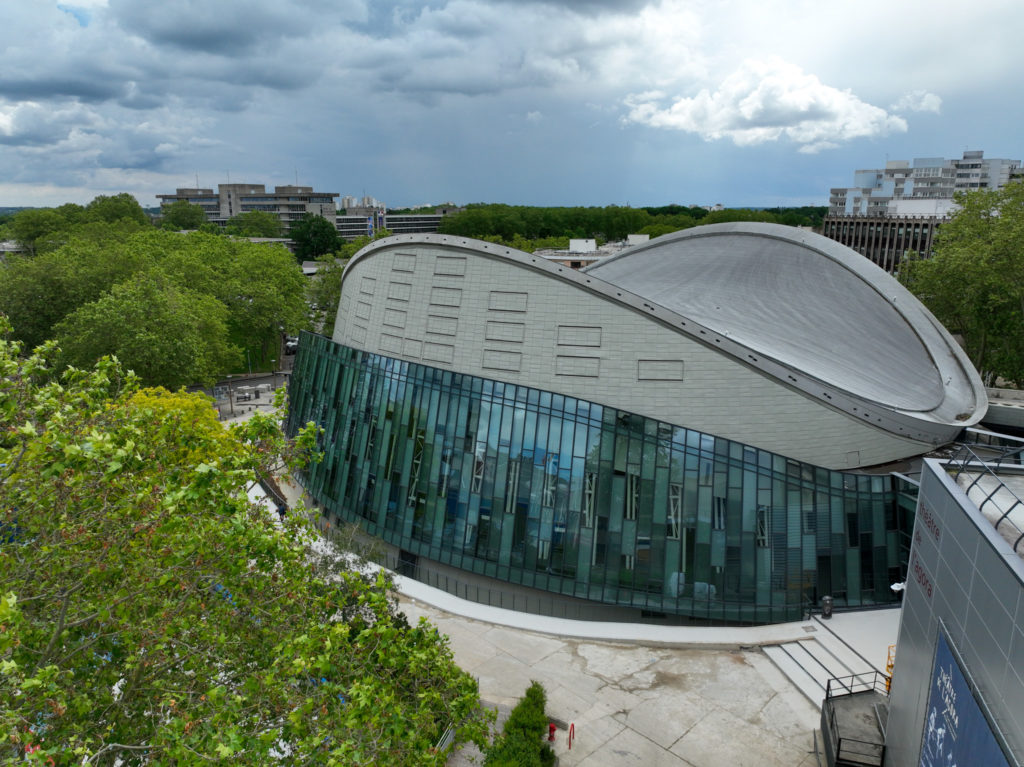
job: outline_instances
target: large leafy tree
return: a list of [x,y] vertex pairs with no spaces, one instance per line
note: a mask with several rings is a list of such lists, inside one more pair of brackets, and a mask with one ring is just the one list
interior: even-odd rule
[[[57,324],[83,306],[98,301],[117,286],[139,274],[164,274],[171,284],[159,294],[167,297],[171,286],[182,296],[201,294],[216,300],[227,310],[223,325],[233,345],[268,349],[283,329],[292,333],[306,323],[305,280],[292,255],[282,246],[250,243],[202,233],[184,235],[152,228],[105,239],[75,237],[55,251],[13,260],[0,274],[0,310],[10,315],[19,339],[31,347],[53,336]],[[221,322],[208,322],[187,308],[196,306],[191,297],[172,312],[179,319],[190,317],[196,324],[183,337],[206,336],[208,349],[218,350],[228,343],[220,334]],[[146,376],[146,382],[174,386],[181,380],[167,369],[168,378],[156,379]],[[105,313],[116,308],[129,311],[129,303],[108,301],[104,306]],[[123,317],[124,334],[130,331],[136,320],[134,314]],[[86,347],[72,342],[68,347],[77,353]],[[224,359],[217,350],[211,359]],[[171,338],[153,349],[175,342]],[[87,361],[82,357],[76,357],[80,365]],[[104,353],[115,351],[109,346]]]
[[138,388],[110,359],[90,371],[70,370],[54,380],[51,344],[22,359],[18,347],[0,338],[0,408],[5,424],[0,440],[0,762],[72,765],[238,763],[441,765],[446,757],[430,750],[450,722],[463,738],[481,739],[485,726],[474,681],[455,666],[444,639],[426,624],[410,627],[394,609],[386,579],[322,559],[308,544],[308,532],[299,509],[289,517],[283,534],[247,493],[257,477],[292,464],[313,448],[315,436],[309,429],[289,444],[269,416],[223,430],[207,398]]
[[276,238],[281,237],[282,230],[280,221],[277,216],[270,212],[254,210],[245,212],[231,218],[228,222],[226,229],[228,234],[245,237],[253,237]]
[[341,243],[336,227],[324,218],[315,214],[307,213],[303,218],[293,224],[290,229],[289,236],[295,244],[295,253],[299,260],[315,259],[336,251]]
[[913,291],[950,331],[961,336],[966,350],[974,365],[988,378],[1000,377],[1018,385],[1024,383],[1024,335],[1020,332],[1024,322],[1024,182],[1015,182],[999,190],[980,190],[957,195],[958,210],[940,228],[935,239],[933,256],[925,259],[911,257],[901,264],[899,276],[902,282]]
[[110,196],[100,195],[93,199],[85,208],[86,219],[111,223],[122,220],[133,221],[139,224],[149,224],[149,218],[136,199],[128,193],[121,193]]
[[227,308],[213,297],[176,285],[159,271],[138,273],[128,280],[117,284],[97,300],[81,306],[58,324],[53,330],[63,349],[66,362],[86,368],[105,355],[117,356],[146,385],[164,385],[173,389],[196,383],[212,385],[224,371],[239,363],[238,351],[228,345]]
[[178,200],[163,209],[162,214],[161,226],[165,229],[174,231],[187,230],[198,230],[201,225],[207,222],[206,214],[201,206],[191,203],[186,200]]

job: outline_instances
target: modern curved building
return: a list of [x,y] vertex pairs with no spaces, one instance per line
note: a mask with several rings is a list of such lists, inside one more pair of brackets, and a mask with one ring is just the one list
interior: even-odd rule
[[315,421],[324,427],[324,459],[304,476],[307,489],[329,514],[356,522],[402,551],[404,559],[443,569],[457,585],[491,578],[511,589],[557,594],[567,603],[645,611],[649,615],[754,622],[789,620],[828,593],[842,606],[892,602],[891,582],[902,579],[913,503],[900,504],[893,478],[878,466],[920,455],[950,441],[982,417],[988,404],[982,383],[957,345],[919,302],[881,269],[831,240],[793,228],[761,224],[702,226],[656,239],[579,272],[496,244],[442,235],[409,235],[380,240],[357,253],[345,271],[334,339],[303,335],[291,384],[291,424]]

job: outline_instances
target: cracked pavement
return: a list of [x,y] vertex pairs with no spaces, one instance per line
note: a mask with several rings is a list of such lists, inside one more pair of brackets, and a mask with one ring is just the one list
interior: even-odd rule
[[[471,620],[404,597],[399,601],[411,622],[423,615],[449,638],[456,662],[479,680],[481,698],[505,716],[534,678],[542,683],[548,693],[547,715],[576,727],[572,750],[567,749],[567,732],[559,729],[554,746],[562,767],[620,767],[632,765],[651,767],[817,767],[812,733],[817,726],[819,713],[759,649],[715,649],[655,646],[564,638]],[[448,765],[457,766],[482,763],[472,746],[454,755]]]

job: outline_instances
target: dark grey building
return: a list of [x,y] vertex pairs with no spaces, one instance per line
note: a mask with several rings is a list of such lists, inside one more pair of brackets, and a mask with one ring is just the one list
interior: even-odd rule
[[1024,504],[1024,467],[1020,464],[1024,441],[1002,450],[964,447],[950,460],[927,459],[922,477],[886,724],[886,767],[1016,766],[1024,760]]

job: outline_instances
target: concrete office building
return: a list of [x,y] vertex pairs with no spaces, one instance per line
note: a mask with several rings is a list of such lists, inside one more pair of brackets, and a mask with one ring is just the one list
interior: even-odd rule
[[396,548],[403,562],[463,595],[514,592],[516,607],[573,616],[769,622],[795,619],[827,593],[842,607],[892,602],[889,584],[903,576],[913,506],[882,464],[914,457],[953,440],[983,416],[988,402],[980,379],[956,344],[909,292],[854,252],[818,235],[784,226],[744,223],[700,227],[658,238],[579,271],[495,244],[442,235],[411,235],[383,239],[359,251],[346,268],[334,338],[302,335],[290,390],[290,427],[312,420],[324,427],[324,459],[302,477],[308,491],[328,515],[354,522]]
[[162,209],[180,200],[201,206],[209,220],[222,226],[233,217],[243,213],[256,210],[274,214],[280,221],[283,229],[286,233],[293,224],[308,214],[320,215],[336,226],[335,193],[313,191],[313,187],[301,186],[276,186],[273,192],[268,192],[263,184],[220,184],[216,193],[209,188],[178,188],[174,194],[157,195]]
[[986,446],[964,447],[950,459],[928,459],[923,472],[886,724],[886,767],[938,767],[976,765],[1007,767],[1024,764],[1024,560],[1024,472],[1021,461],[1024,442],[1002,438],[1003,448],[998,451]]

